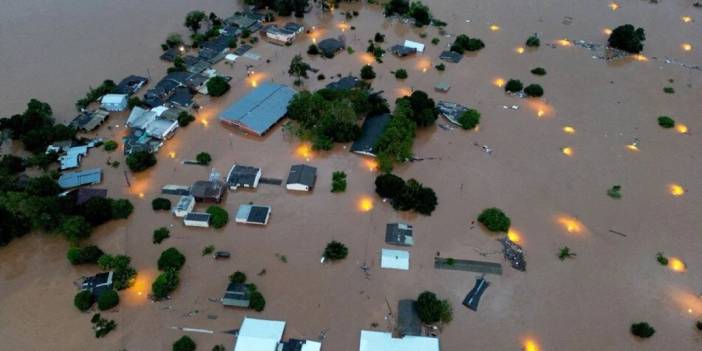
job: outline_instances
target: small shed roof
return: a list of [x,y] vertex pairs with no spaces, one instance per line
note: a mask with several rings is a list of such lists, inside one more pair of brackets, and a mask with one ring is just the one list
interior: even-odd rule
[[459,53],[452,51],[443,51],[440,55],[439,59],[449,62],[454,63],[458,63],[463,57],[463,55]]
[[283,321],[278,321],[255,319],[246,317],[243,322],[241,327],[234,347],[234,351],[275,351],[283,335],[286,323]]
[[184,218],[185,221],[207,222],[209,223],[210,217],[212,216],[208,213],[198,212],[189,212]]
[[416,49],[416,52],[421,53],[423,53],[425,46],[425,45],[421,43],[408,40],[405,40],[404,45],[406,47],[412,48]]
[[218,202],[222,199],[225,189],[223,182],[219,181],[196,181],[191,187],[190,191],[192,196],[193,196],[198,200],[213,200]]
[[102,97],[101,102],[103,104],[121,104],[125,102],[127,99],[129,97],[125,94],[107,94]]
[[232,306],[239,307],[248,308],[250,303],[250,291],[249,284],[237,283],[230,283],[228,286],[222,299],[222,304],[226,306]]
[[433,337],[413,336],[406,336],[402,338],[393,338],[391,333],[361,330],[361,333],[359,351],[439,351],[439,340]]
[[317,169],[314,167],[302,164],[293,165],[290,170],[287,181],[286,185],[295,184],[301,184],[309,187],[313,187],[316,181],[316,173]]
[[276,123],[286,115],[288,104],[296,93],[294,90],[284,85],[269,82],[265,82],[238,101],[233,104],[220,114],[220,120],[248,130],[260,136],[266,132]]
[[342,78],[337,81],[326,84],[326,88],[330,89],[339,90],[349,90],[355,88],[360,83],[360,79],[351,75]]
[[79,130],[89,131],[93,130],[103,123],[109,115],[109,111],[103,109],[99,109],[94,111],[82,113],[75,118],[69,125]]
[[463,301],[463,305],[474,311],[477,311],[480,299],[487,288],[489,284],[483,277],[476,279],[475,285],[467,295]]
[[318,47],[324,54],[328,56],[332,55],[341,50],[345,48],[344,42],[338,39],[332,38],[328,38],[319,42]]
[[66,189],[76,187],[83,185],[92,184],[96,184],[101,182],[102,174],[102,170],[99,168],[81,171],[64,173],[58,178],[58,183],[61,188]]
[[384,114],[366,117],[362,127],[362,131],[361,135],[352,145],[350,150],[353,152],[370,156],[375,156],[375,152],[374,149],[377,142],[391,119],[391,115],[387,113]]
[[410,255],[408,251],[401,250],[383,249],[381,251],[381,268],[392,269],[405,270],[409,270],[409,263]]
[[237,212],[236,217],[237,222],[243,222],[253,224],[259,224],[263,225],[267,224],[271,208],[270,206],[244,204],[240,206]]
[[417,49],[413,47],[409,47],[402,45],[398,45],[391,46],[391,52],[396,55],[402,57],[417,53]]
[[405,246],[411,246],[414,244],[413,235],[413,226],[403,223],[389,223],[386,227],[386,232],[385,239],[386,243]]
[[148,82],[147,78],[135,75],[130,75],[122,80],[116,87],[113,92],[119,94],[126,94],[130,95],[136,93],[142,86]]

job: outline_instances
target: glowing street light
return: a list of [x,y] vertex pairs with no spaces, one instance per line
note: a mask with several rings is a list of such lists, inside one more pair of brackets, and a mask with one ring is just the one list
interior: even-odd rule
[[544,116],[545,112],[544,110],[540,109],[537,112],[537,117],[541,117]]
[[612,29],[608,28],[604,28],[603,31],[603,33],[607,35],[611,35],[612,33]]
[[564,47],[569,47],[573,45],[572,42],[567,39],[563,38],[565,39],[560,39],[557,41],[559,45],[563,46]]
[[669,191],[671,195],[678,197],[680,197],[684,195],[686,191],[683,186],[679,185],[679,184],[674,183],[669,185]]
[[494,85],[501,88],[506,84],[505,80],[502,78],[496,78],[493,82]]
[[577,234],[582,232],[584,227],[580,221],[574,218],[567,216],[558,216],[557,222],[569,233],[573,233]]
[[144,193],[142,192],[141,191],[138,195],[139,198],[144,198]]
[[500,26],[496,25],[497,24],[493,24],[490,26],[490,30],[494,32],[496,32],[500,30],[501,29]]
[[170,152],[169,155],[170,158],[173,159],[176,157],[176,153],[174,152]]
[[538,344],[535,340],[531,338],[528,338],[524,340],[523,345],[523,350],[526,351],[540,351],[540,348]]
[[575,134],[575,128],[571,126],[565,126],[564,128],[563,126],[563,131],[567,134]]
[[668,266],[672,271],[677,272],[685,272],[686,270],[686,265],[681,259],[674,257],[670,257],[668,261]]
[[611,2],[608,6],[612,11],[615,11],[619,9],[620,7],[620,5],[619,4],[615,2]]
[[371,171],[375,171],[377,170],[379,166],[377,161],[376,160],[366,159],[368,160],[364,160],[364,164],[367,169]]
[[524,53],[525,51],[524,47],[518,47],[514,50],[519,54],[520,54],[520,55]]
[[638,152],[639,150],[639,149],[636,143],[633,143],[631,144],[626,145],[626,146],[627,149],[634,152]]
[[685,124],[677,123],[675,129],[676,127],[676,131],[681,134],[687,134],[688,132],[688,128]]
[[683,43],[681,46],[684,51],[691,51],[693,48],[693,46],[689,43]]
[[648,59],[645,55],[639,54],[633,56],[635,60],[642,62],[647,62],[648,60]]
[[507,236],[509,240],[515,243],[518,243],[522,241],[522,235],[520,232],[513,228],[510,228],[508,231]]
[[689,16],[682,16],[681,19],[683,23],[689,23],[693,21],[693,19]]
[[368,212],[372,210],[374,206],[373,199],[367,196],[364,196],[359,200],[358,205],[358,209],[362,212]]
[[561,150],[563,154],[569,157],[571,157],[574,153],[573,149],[570,147],[565,147]]

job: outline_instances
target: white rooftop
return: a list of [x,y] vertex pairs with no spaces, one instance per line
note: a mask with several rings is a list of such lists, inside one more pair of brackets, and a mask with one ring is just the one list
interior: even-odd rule
[[319,342],[314,341],[306,340],[302,347],[300,351],[320,351],[321,349],[321,343]]
[[360,340],[359,351],[440,351],[438,338],[418,336],[406,336],[402,338],[393,338],[391,333],[370,331],[362,330]]
[[243,322],[241,327],[234,347],[234,351],[276,351],[283,334],[286,322],[282,321],[276,321],[256,319],[246,317]]
[[122,103],[126,98],[127,100],[127,95],[125,94],[107,94],[102,97],[101,102],[104,104],[118,104]]
[[425,45],[421,43],[408,40],[405,40],[404,45],[405,47],[414,48],[419,53],[423,53],[425,46]]
[[392,269],[405,270],[409,270],[409,260],[410,256],[408,251],[401,250],[385,249],[381,249],[381,268]]
[[153,111],[149,111],[137,106],[135,106],[132,110],[127,120],[127,126],[134,128],[145,129],[149,123],[153,122],[156,119],[157,113]]

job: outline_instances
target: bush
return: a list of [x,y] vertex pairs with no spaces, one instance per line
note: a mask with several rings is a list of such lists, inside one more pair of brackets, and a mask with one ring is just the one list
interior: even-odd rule
[[109,320],[102,318],[99,313],[95,313],[91,319],[91,323],[93,323],[93,329],[95,332],[95,337],[98,338],[104,337],[117,327],[117,323],[113,320]]
[[540,76],[546,75],[546,73],[547,73],[545,69],[541,67],[537,67],[533,69],[530,72],[535,75]]
[[75,247],[70,248],[67,253],[67,258],[71,264],[77,265],[80,264],[93,263],[97,263],[99,258],[105,253],[98,247],[94,245],[90,245],[83,248],[79,248]]
[[468,109],[458,118],[458,122],[459,122],[462,128],[468,130],[473,129],[479,124],[481,115],[477,110],[473,109]]
[[195,117],[185,111],[181,111],[178,116],[177,120],[180,127],[185,127],[195,120]]
[[196,345],[194,341],[190,338],[187,336],[183,336],[175,342],[174,343],[172,349],[174,351],[195,351],[196,349]]
[[112,151],[116,150],[118,146],[118,143],[112,140],[109,140],[104,143],[104,150],[109,152]]
[[331,261],[340,260],[346,258],[348,254],[348,248],[343,244],[337,241],[332,241],[327,244],[323,256],[328,259],[333,260]]
[[635,28],[632,24],[627,24],[618,27],[613,30],[608,40],[609,46],[618,49],[631,53],[640,53],[643,49],[643,42],[646,38],[645,33],[643,28]]
[[424,291],[417,297],[417,311],[421,321],[426,324],[434,324],[440,321],[445,323],[450,321],[452,318],[452,312],[450,304],[447,300],[439,300],[434,292]]
[[129,265],[131,260],[130,256],[120,255],[114,257],[107,254],[105,254],[98,259],[98,266],[104,270],[111,270],[114,272],[113,277],[113,285],[116,290],[124,290],[132,285],[137,274],[136,270]]
[[229,276],[231,284],[232,283],[242,284],[246,282],[247,279],[246,274],[240,271],[236,271],[236,272]]
[[445,71],[446,66],[444,65],[446,64],[441,63],[437,65],[435,65],[435,68],[439,71]]
[[107,310],[112,308],[118,305],[120,300],[118,293],[114,290],[109,290],[104,292],[99,296],[97,300],[98,308],[101,310]]
[[153,236],[153,243],[155,244],[159,244],[164,240],[170,237],[170,235],[169,237],[170,232],[166,227],[162,227],[155,230],[154,229]]
[[211,215],[210,223],[214,228],[219,229],[223,227],[227,224],[229,219],[228,212],[224,209],[218,206],[211,206],[205,211]]
[[607,195],[613,198],[617,199],[621,198],[621,192],[620,194],[621,186],[619,185],[615,185],[611,188],[607,190]]
[[200,152],[196,157],[198,164],[203,165],[209,165],[212,159],[210,154],[205,152]]
[[395,77],[398,79],[406,79],[408,76],[408,74],[406,70],[404,69],[399,69],[395,71]]
[[544,92],[543,89],[540,85],[536,84],[531,84],[524,88],[524,92],[527,96],[532,97],[542,97]]
[[218,97],[224,95],[230,88],[230,84],[223,78],[219,76],[212,78],[208,81],[206,85],[208,90],[208,95],[214,97]]
[[134,172],[140,172],[145,170],[155,165],[157,162],[156,156],[146,150],[142,150],[131,153],[127,156],[126,161],[129,168]]
[[667,86],[663,88],[664,93],[670,94],[674,94],[675,93],[675,89],[674,88],[670,86]]
[[84,217],[78,216],[74,216],[64,219],[63,221],[59,226],[58,230],[70,241],[73,243],[77,243],[81,240],[89,237],[92,230],[92,226],[86,221]]
[[519,92],[523,89],[523,85],[521,81],[519,80],[514,79],[510,79],[506,84],[504,88],[506,92],[515,93]]
[[667,129],[669,128],[673,128],[675,125],[675,120],[668,116],[661,116],[659,117],[658,118],[658,122],[659,126],[660,126]]
[[164,251],[163,251],[158,260],[157,265],[159,270],[165,271],[170,270],[179,271],[185,263],[186,259],[184,255],[180,251],[172,247]]
[[159,197],[152,200],[152,209],[155,211],[161,210],[168,211],[170,210],[172,205],[170,200],[168,199]]
[[433,38],[431,41],[432,44],[434,45],[438,45],[440,43],[440,39],[438,38]]
[[116,200],[111,200],[110,203],[112,219],[124,219],[128,218],[131,213],[132,213],[134,208],[130,201],[126,199],[118,199]]
[[265,299],[261,293],[254,288],[250,293],[249,298],[249,308],[253,309],[258,312],[260,312],[264,310],[266,303]]
[[477,38],[471,38],[464,34],[462,34],[457,36],[455,40],[450,49],[452,51],[462,54],[466,51],[477,51],[485,47],[485,46],[482,40]]
[[343,192],[346,190],[347,184],[347,176],[344,172],[340,171],[334,171],[332,177],[332,185],[331,192]]
[[323,74],[319,74],[317,77],[318,80],[321,81],[326,79],[325,75]]
[[91,308],[95,302],[94,295],[93,297],[92,293],[86,290],[84,290],[77,293],[74,298],[74,303],[75,307],[79,309],[82,312],[84,312]]
[[179,279],[178,272],[174,270],[169,270],[165,272],[160,274],[157,278],[152,285],[152,294],[156,300],[166,298],[170,293],[176,289],[179,283]]
[[487,227],[487,229],[493,232],[508,232],[511,224],[510,218],[501,210],[497,208],[488,208],[483,211],[478,217],[479,222]]
[[374,73],[373,67],[369,65],[366,65],[362,67],[361,72],[361,78],[365,80],[370,80],[375,78],[376,76],[375,71]]
[[385,39],[385,35],[378,32],[376,32],[374,36],[374,41],[378,43],[383,43]]
[[646,322],[638,322],[640,323],[635,323],[631,325],[631,329],[630,330],[632,334],[641,338],[648,338],[654,335],[655,333],[655,329]]
[[312,55],[317,55],[320,53],[319,49],[316,44],[312,44],[308,47],[307,54]]
[[540,39],[535,35],[531,35],[526,41],[525,45],[528,47],[539,47],[540,45]]
[[656,255],[656,259],[658,263],[664,266],[667,266],[669,262],[669,260],[668,258],[664,256],[662,252],[658,252]]

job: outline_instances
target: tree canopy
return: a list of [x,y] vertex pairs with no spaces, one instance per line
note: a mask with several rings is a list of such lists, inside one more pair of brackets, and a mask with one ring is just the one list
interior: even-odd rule
[[431,188],[425,187],[415,179],[411,179],[405,182],[402,178],[391,174],[382,174],[377,177],[375,182],[376,188],[376,193],[383,198],[389,198],[394,209],[400,211],[406,211],[413,210],[421,214],[430,215],[436,208],[438,201],[435,193]]
[[230,90],[230,85],[223,77],[217,76],[212,78],[207,81],[206,86],[208,91],[208,95],[214,97],[218,97],[223,95]]
[[463,129],[469,130],[477,127],[480,122],[481,113],[474,109],[469,109],[459,116],[458,121]]
[[438,117],[438,111],[436,108],[435,101],[428,96],[428,94],[420,90],[416,90],[409,96],[402,97],[397,101],[408,101],[411,112],[408,117],[415,122],[418,127],[426,127],[432,125]]
[[132,153],[127,156],[126,161],[129,168],[134,172],[141,172],[155,165],[157,162],[155,155],[145,150],[140,150]]
[[331,241],[326,245],[323,255],[324,257],[333,261],[343,259],[347,257],[348,253],[348,249],[343,243],[336,241]]
[[452,309],[448,300],[440,300],[435,293],[428,291],[424,291],[417,297],[417,311],[420,319],[423,323],[430,324],[434,324],[438,322],[449,323],[452,318]]
[[218,206],[211,206],[205,211],[211,215],[210,223],[214,228],[219,229],[223,227],[228,223],[229,219],[228,212],[224,209]]
[[646,39],[644,28],[636,28],[630,24],[626,24],[618,27],[613,30],[608,40],[608,46],[631,53],[640,53],[643,49],[643,43]]
[[486,226],[487,229],[493,232],[508,232],[511,224],[510,218],[501,210],[493,207],[484,210],[477,218],[480,223]]
[[158,260],[157,265],[159,270],[165,271],[171,269],[177,271],[179,271],[185,263],[186,259],[184,255],[180,251],[173,247],[163,251]]

